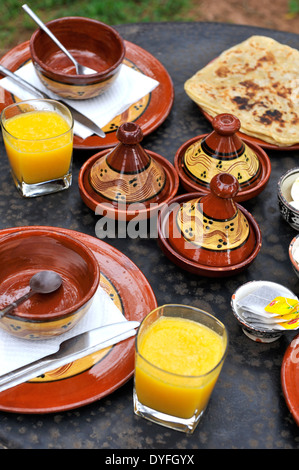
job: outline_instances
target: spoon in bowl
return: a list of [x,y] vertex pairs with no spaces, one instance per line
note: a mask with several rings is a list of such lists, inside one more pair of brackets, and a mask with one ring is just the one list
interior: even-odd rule
[[13,302],[0,311],[0,318],[10,313],[19,305],[24,302],[31,297],[34,293],[46,294],[51,293],[55,291],[60,287],[62,283],[62,279],[60,275],[53,271],[41,271],[32,276],[29,283],[30,289],[26,294],[17,299]]
[[38,25],[55,43],[67,56],[73,63],[76,69],[76,73],[80,75],[88,75],[93,74],[98,72],[77,62],[67,49],[65,48],[55,36],[47,27],[37,16],[30,8],[27,4],[21,5],[24,10]]

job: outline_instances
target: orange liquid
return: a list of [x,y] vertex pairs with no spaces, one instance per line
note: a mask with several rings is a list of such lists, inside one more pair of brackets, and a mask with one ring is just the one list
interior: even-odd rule
[[64,118],[57,113],[50,111],[35,111],[21,114],[7,120],[5,124],[5,128],[9,133],[3,132],[5,146],[12,170],[18,181],[33,184],[60,178],[68,173],[71,161],[73,146],[73,138],[72,131]]
[[[225,340],[212,330],[196,322],[182,318],[166,317],[161,317],[151,325],[142,335],[138,344],[139,354],[136,358],[135,377],[135,388],[139,401],[144,405],[161,412],[181,418],[189,418],[205,409],[220,372],[222,363],[211,372],[223,357],[225,346]],[[146,362],[141,356],[151,363]]]

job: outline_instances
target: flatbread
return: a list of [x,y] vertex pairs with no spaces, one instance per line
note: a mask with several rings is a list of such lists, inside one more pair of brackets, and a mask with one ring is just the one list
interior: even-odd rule
[[278,146],[290,146],[299,142],[299,51],[265,36],[252,36],[243,42],[227,50],[185,82],[184,88],[188,96],[212,117],[222,113],[230,113],[238,117],[241,123],[241,132]]

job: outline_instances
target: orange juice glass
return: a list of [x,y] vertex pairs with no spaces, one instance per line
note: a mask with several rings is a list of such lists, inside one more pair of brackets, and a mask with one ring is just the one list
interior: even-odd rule
[[59,191],[67,188],[71,185],[72,179],[73,126],[73,119],[71,113],[67,107],[61,103],[54,100],[35,99],[15,103],[5,108],[1,114],[1,121],[4,144],[9,161],[14,182],[24,197],[33,197]]
[[228,337],[226,328],[218,319],[208,313],[194,307],[174,304],[169,304],[157,308],[146,316],[139,328],[135,343],[135,366],[133,399],[135,414],[170,428],[188,433],[192,433],[196,427],[206,408],[224,362],[228,345]]

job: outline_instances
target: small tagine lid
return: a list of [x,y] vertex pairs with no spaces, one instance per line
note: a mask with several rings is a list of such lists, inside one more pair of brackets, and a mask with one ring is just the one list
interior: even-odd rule
[[271,168],[270,162],[268,157],[264,151],[256,145],[248,144],[240,138],[238,134],[241,124],[238,118],[231,114],[218,114],[213,120],[212,125],[214,130],[209,134],[205,134],[191,139],[179,148],[175,158],[175,163],[184,187],[189,191],[204,190],[207,194],[212,177],[220,173],[228,173],[233,175],[239,182],[239,193],[235,200],[246,200],[260,192],[269,179]]
[[181,204],[173,210],[172,215],[169,219],[169,241],[172,247],[186,258],[204,265],[225,267],[239,263],[248,258],[255,249],[256,239],[250,223],[244,213],[234,201],[239,189],[239,183],[233,175],[221,172],[213,177],[210,184],[210,193],[206,195],[197,197]]
[[150,153],[146,152],[140,144],[143,138],[143,134],[141,129],[136,123],[128,122],[121,125],[118,130],[116,135],[120,143],[110,152],[97,160],[90,169],[89,181],[91,186],[95,192],[108,202],[119,205],[120,204],[129,205],[127,204],[142,203],[146,206],[152,203],[156,203],[163,199],[169,190],[169,183],[167,179],[167,175],[162,166]]

